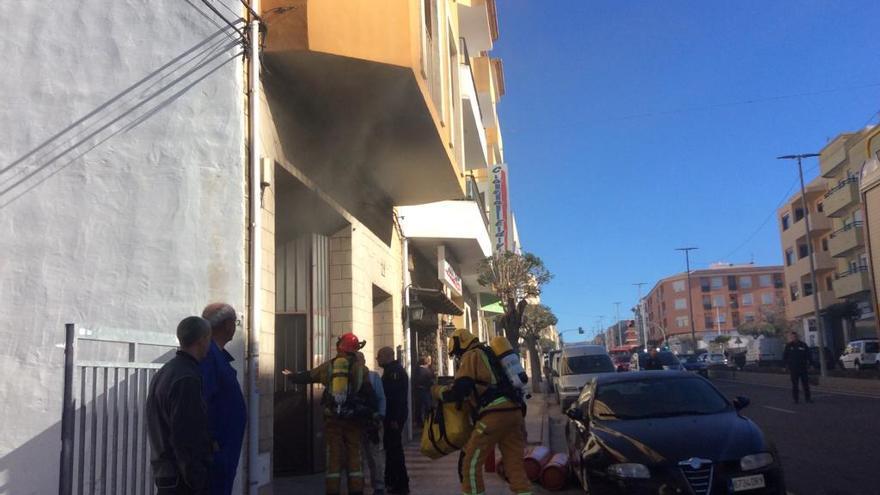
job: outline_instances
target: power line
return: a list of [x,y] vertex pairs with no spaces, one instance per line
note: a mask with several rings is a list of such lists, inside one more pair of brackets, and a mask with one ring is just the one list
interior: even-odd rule
[[687,107],[672,110],[635,114],[609,119],[612,120],[626,120],[639,118],[654,117],[702,111],[726,107],[746,105],[783,100],[787,99],[826,94],[844,91],[880,87],[880,82],[866,84],[797,93],[763,97],[727,102]]
[[[779,208],[790,198],[791,194],[798,183],[798,179],[795,179],[785,193],[782,198],[756,229],[742,242],[728,254],[721,258],[723,260],[729,259],[741,249],[754,239],[757,235],[775,215]],[[810,168],[808,172],[815,170],[816,166]]]

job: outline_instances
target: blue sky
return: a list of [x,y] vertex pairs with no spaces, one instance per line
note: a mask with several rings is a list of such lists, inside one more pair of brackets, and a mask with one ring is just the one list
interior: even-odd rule
[[[638,299],[634,282],[649,282],[685,269],[683,256],[673,248],[684,245],[700,246],[691,259],[697,269],[716,261],[781,264],[776,215],[768,219],[798,179],[795,164],[774,160],[777,155],[817,151],[838,133],[875,123],[880,104],[880,52],[877,48],[880,2],[848,0],[829,1],[579,0],[558,1],[498,0],[501,37],[492,53],[504,61],[506,94],[499,108],[506,156],[511,168],[511,194],[524,247],[542,257],[556,276],[542,296],[560,318],[559,328],[595,328],[600,314],[608,325],[614,314],[613,302],[622,301],[622,313]],[[818,162],[805,162],[808,178],[816,177]]]

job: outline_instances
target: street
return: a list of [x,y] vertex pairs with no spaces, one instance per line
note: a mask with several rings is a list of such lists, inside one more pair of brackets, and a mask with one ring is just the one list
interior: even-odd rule
[[[789,495],[857,495],[880,494],[880,485],[874,477],[874,470],[880,461],[877,451],[877,440],[880,436],[880,423],[876,420],[880,413],[880,399],[829,393],[815,393],[813,404],[793,404],[788,389],[771,386],[739,383],[721,380],[712,381],[728,397],[745,396],[752,401],[743,414],[755,421],[776,444],[782,459]],[[556,404],[550,407],[551,445],[555,451],[565,451],[565,418]],[[556,493],[580,493],[573,485],[570,490]]]

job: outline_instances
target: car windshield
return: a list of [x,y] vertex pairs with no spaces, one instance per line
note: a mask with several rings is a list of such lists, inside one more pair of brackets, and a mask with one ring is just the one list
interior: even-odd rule
[[866,342],[865,345],[865,353],[878,353],[878,348],[880,348],[880,344],[877,343],[879,342]]
[[720,413],[729,409],[729,404],[719,392],[702,378],[677,377],[669,379],[648,378],[601,384],[597,387],[592,410],[598,419],[618,419],[623,420],[691,415],[703,415]]
[[614,372],[615,368],[609,356],[604,354],[597,355],[588,355],[565,357],[561,359],[560,368],[563,375],[593,374],[594,373]]
[[[668,366],[672,366],[680,364],[675,355],[670,352],[664,351],[657,353],[657,357],[662,365]],[[640,353],[639,360],[643,362],[645,360],[650,356],[646,353]]]

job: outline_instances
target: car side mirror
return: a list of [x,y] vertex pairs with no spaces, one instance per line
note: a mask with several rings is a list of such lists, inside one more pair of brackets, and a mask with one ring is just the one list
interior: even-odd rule
[[736,410],[739,411],[747,407],[750,403],[750,398],[739,396],[734,399],[733,404]]
[[570,418],[571,420],[578,421],[582,422],[584,420],[583,413],[581,409],[576,407],[571,407],[565,412],[566,416]]

